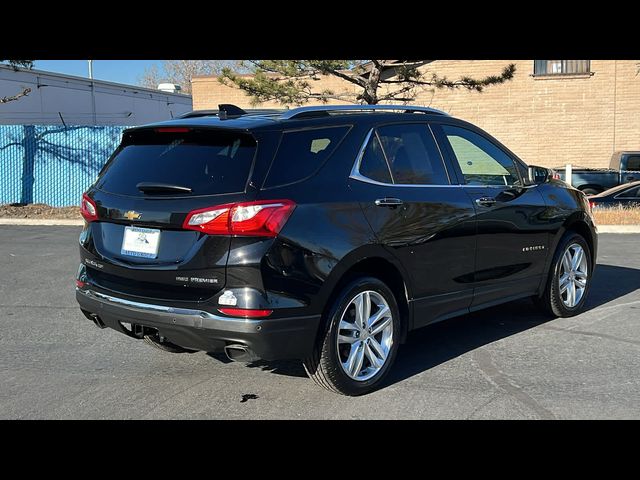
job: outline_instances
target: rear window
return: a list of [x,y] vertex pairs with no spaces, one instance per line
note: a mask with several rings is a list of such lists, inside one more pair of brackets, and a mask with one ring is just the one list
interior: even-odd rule
[[629,156],[627,162],[627,170],[634,171],[640,171],[640,156]]
[[294,183],[306,179],[315,173],[329,157],[346,134],[350,127],[346,126],[285,132],[282,137],[281,141],[264,184],[264,189]]
[[123,138],[123,142],[105,168],[96,185],[100,189],[112,193],[139,196],[145,195],[135,186],[141,182],[175,185],[191,189],[190,195],[207,195],[240,192],[244,191],[252,165],[256,147],[255,140],[249,135],[229,132],[209,130],[190,130],[186,132],[157,132],[153,130],[143,130],[126,133]]

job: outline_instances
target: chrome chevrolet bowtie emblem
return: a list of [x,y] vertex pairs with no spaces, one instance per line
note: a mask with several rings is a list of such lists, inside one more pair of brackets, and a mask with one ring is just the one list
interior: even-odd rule
[[123,216],[129,220],[135,220],[140,218],[141,216],[141,214],[134,211],[127,211]]

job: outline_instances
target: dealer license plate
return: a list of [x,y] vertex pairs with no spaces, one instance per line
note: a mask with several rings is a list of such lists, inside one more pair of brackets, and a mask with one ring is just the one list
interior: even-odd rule
[[160,230],[129,226],[125,227],[122,246],[121,250],[121,254],[131,256],[147,258],[156,258],[160,239]]

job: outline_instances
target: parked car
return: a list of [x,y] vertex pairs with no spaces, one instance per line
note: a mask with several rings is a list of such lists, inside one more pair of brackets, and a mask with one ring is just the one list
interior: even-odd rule
[[490,135],[471,124],[431,108],[407,106],[317,106],[257,115],[226,105],[215,115],[192,114],[180,119],[127,129],[118,148],[81,200],[86,223],[80,235],[80,264],[75,295],[85,316],[101,328],[108,327],[168,352],[204,351],[225,353],[233,361],[301,359],[311,379],[329,390],[349,395],[365,394],[381,384],[409,331],[425,325],[528,296],[552,315],[569,317],[583,310],[596,260],[597,237],[587,199],[582,193],[551,177],[549,169],[528,166]]
[[592,208],[597,208],[621,206],[629,207],[636,206],[640,206],[640,181],[637,181],[615,187],[614,187],[599,194],[588,197]]
[[[640,179],[640,152],[634,151],[630,152],[615,152],[612,156],[609,169],[604,169],[572,168],[572,172],[571,185],[577,188],[588,195],[594,195],[613,187]],[[555,169],[559,175],[559,179],[566,180],[566,172],[564,167]]]

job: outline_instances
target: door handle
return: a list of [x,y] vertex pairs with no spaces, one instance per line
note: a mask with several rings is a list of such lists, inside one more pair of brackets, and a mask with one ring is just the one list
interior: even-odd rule
[[492,206],[496,203],[496,199],[492,197],[481,197],[475,200],[475,201],[478,205],[487,207]]
[[375,205],[379,206],[390,207],[397,207],[403,205],[403,201],[401,199],[395,198],[390,198],[384,197],[386,198],[376,199],[375,201]]

